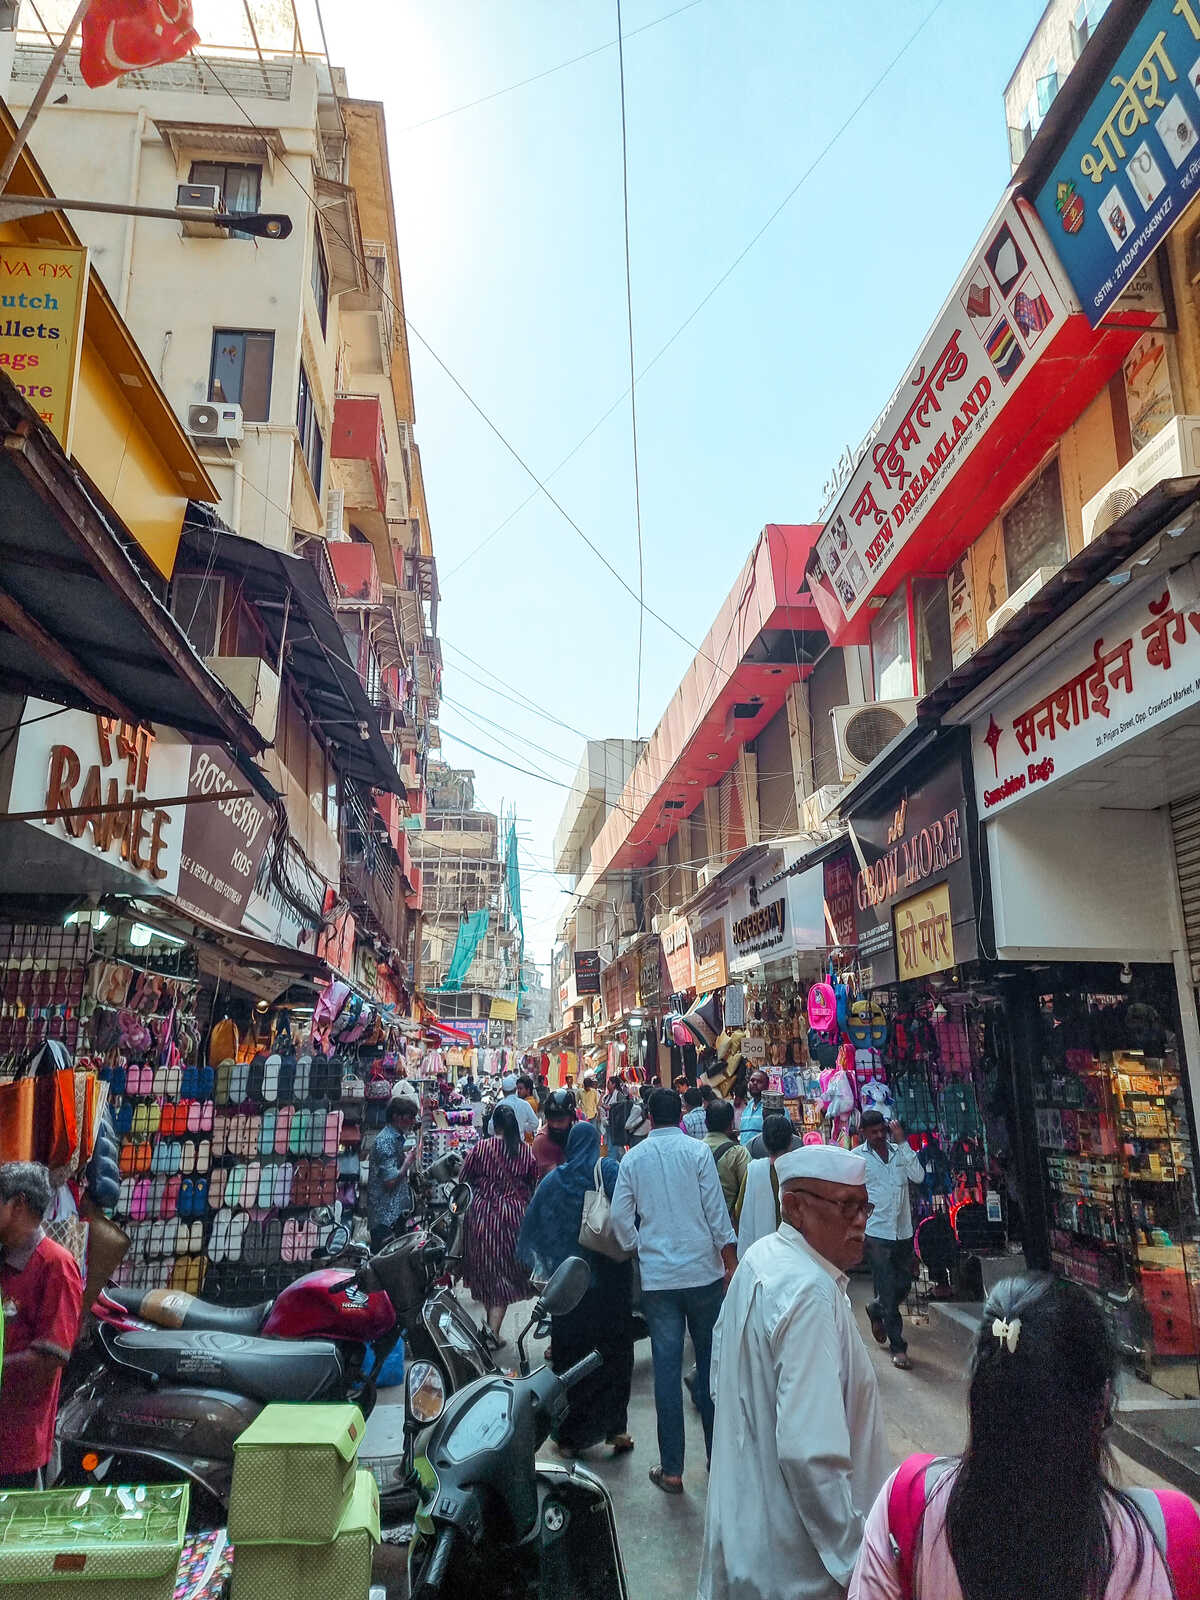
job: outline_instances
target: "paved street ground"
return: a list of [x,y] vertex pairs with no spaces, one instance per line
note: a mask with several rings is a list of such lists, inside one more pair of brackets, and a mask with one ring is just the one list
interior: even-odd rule
[[[653,1384],[648,1340],[637,1346],[629,1429],[638,1443],[633,1454],[612,1461],[602,1449],[588,1451],[583,1461],[605,1481],[613,1497],[630,1592],[638,1600],[694,1600],[702,1539],[706,1485],[702,1432],[696,1411],[689,1405],[684,1497],[667,1497],[648,1483],[647,1472],[657,1461]],[[911,1331],[910,1345],[914,1368],[904,1373],[892,1367],[888,1353],[873,1345],[861,1307],[869,1297],[869,1283],[855,1278],[851,1290],[866,1344],[875,1361],[887,1420],[889,1440],[896,1462],[912,1452],[956,1453],[965,1440],[965,1370],[969,1337],[962,1327],[933,1310],[929,1326]],[[377,1581],[387,1581],[388,1600],[403,1600],[406,1590],[396,1553],[384,1552]],[[1118,1453],[1118,1466],[1125,1481],[1163,1488],[1170,1485]],[[520,1326],[517,1307],[511,1312],[503,1330],[506,1337]]]

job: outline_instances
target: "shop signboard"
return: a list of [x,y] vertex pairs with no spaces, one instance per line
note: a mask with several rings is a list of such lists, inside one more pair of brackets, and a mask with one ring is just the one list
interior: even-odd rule
[[598,951],[576,951],[574,955],[574,973],[576,994],[580,996],[600,994],[600,959]]
[[894,921],[898,908],[916,912],[939,885],[946,885],[952,912],[949,943],[954,958],[946,965],[956,965],[977,959],[978,945],[972,861],[969,846],[969,807],[961,755],[957,746],[951,754],[909,788],[890,791],[888,800],[876,799],[851,817],[850,832],[854,855],[854,903],[859,961],[872,969],[873,983],[881,985],[896,981],[901,976]]
[[470,1037],[476,1047],[486,1044],[489,1036],[489,1019],[473,1018],[471,1019],[455,1019],[453,1026]]
[[1009,200],[994,217],[977,252],[961,276],[909,374],[865,445],[826,523],[808,566],[809,587],[831,632],[837,632],[866,606],[887,570],[931,512],[980,437],[1006,407],[1065,322],[1068,310],[1015,201]]
[[1152,0],[1035,199],[1035,205],[1074,288],[1094,325],[1100,321],[1195,197],[1200,179],[1200,6],[1195,0]]
[[184,908],[236,928],[241,925],[271,831],[271,807],[257,794],[242,798],[221,800],[219,795],[245,791],[250,786],[231,759],[215,746],[198,746],[191,749],[187,794],[201,798],[185,809],[177,899]]
[[898,978],[902,981],[924,977],[955,966],[949,884],[941,882],[895,907],[895,928]]
[[695,982],[695,975],[691,931],[687,918],[679,918],[670,924],[660,937],[671,993],[681,994],[693,989]]
[[80,363],[89,272],[86,248],[19,244],[4,241],[0,243],[0,283],[3,287],[3,310],[0,314],[0,365],[66,452],[70,455],[76,388]]
[[724,987],[728,980],[725,921],[723,916],[701,926],[693,938],[693,952],[695,967],[695,986],[698,992],[703,993]]
[[515,1022],[517,1017],[517,1002],[515,998],[496,995],[491,998],[489,1013],[489,1018],[504,1022]]
[[[18,731],[8,808],[9,812],[44,811],[54,814],[48,819],[25,824],[68,844],[122,874],[126,887],[158,895],[175,893],[179,882],[187,806],[159,807],[155,800],[178,799],[188,793],[190,745],[175,731],[157,726],[135,726],[113,718],[63,708],[51,702],[27,698]],[[126,804],[123,811],[101,809]]]
[[827,860],[822,865],[824,910],[828,943],[835,948],[853,948],[857,941],[854,893],[854,869],[848,851]]
[[654,1010],[659,1007],[662,995],[661,948],[658,936],[652,936],[641,947],[638,953],[638,972],[637,1003],[646,1010]]
[[1093,620],[1075,642],[1053,652],[1049,662],[972,724],[972,750],[979,815],[984,820],[1070,776],[1148,731],[1161,726],[1200,703],[1200,609],[1178,589],[1153,586],[1100,620]]

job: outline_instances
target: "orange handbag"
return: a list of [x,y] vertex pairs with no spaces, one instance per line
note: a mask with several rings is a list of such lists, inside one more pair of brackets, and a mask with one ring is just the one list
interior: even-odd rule
[[28,1076],[0,1085],[0,1164],[12,1161],[28,1161],[33,1159],[34,1133],[35,1083]]

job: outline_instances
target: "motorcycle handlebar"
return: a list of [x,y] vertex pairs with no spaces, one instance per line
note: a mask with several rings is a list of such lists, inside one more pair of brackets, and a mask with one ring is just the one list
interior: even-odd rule
[[558,1376],[559,1381],[565,1389],[569,1389],[600,1368],[603,1364],[603,1359],[597,1350],[590,1353]]
[[441,1531],[429,1563],[423,1575],[420,1589],[414,1593],[414,1600],[423,1595],[433,1596],[439,1592],[446,1574],[456,1537],[456,1529],[449,1525]]

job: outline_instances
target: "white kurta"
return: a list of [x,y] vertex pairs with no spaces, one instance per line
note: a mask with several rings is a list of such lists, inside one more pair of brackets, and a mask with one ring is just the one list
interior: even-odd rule
[[787,1224],[755,1243],[738,1266],[716,1327],[712,1355],[712,1387],[716,1416],[698,1600],[842,1600],[859,1550],[865,1519],[890,1469],[876,1377],[846,1295],[847,1278],[810,1248],[799,1232]]
[[772,1164],[769,1157],[752,1160],[747,1170],[745,1189],[738,1227],[738,1255],[741,1259],[753,1244],[766,1235],[774,1232],[778,1224],[776,1216],[774,1190],[771,1182]]

